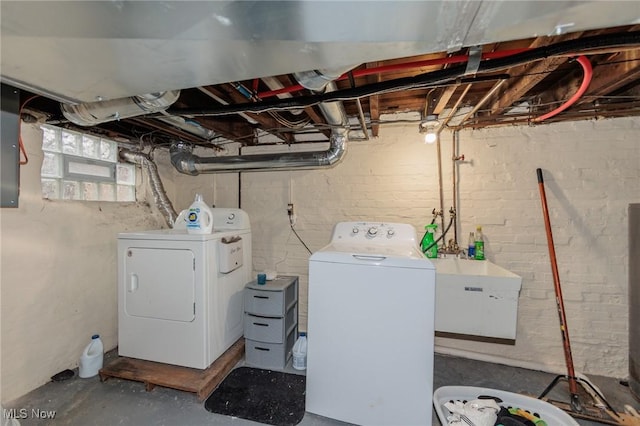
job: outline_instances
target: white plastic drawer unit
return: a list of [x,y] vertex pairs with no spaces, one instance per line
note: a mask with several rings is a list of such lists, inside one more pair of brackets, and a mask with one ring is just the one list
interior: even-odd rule
[[284,343],[287,336],[297,323],[297,305],[288,310],[284,318],[280,317],[268,317],[253,315],[245,312],[244,327],[244,338],[269,343]]
[[292,354],[292,349],[298,334],[298,276],[279,276],[275,279],[259,286],[255,280],[245,286],[244,300],[245,304],[244,323],[245,351],[246,363],[263,368],[284,369]]
[[293,332],[288,335],[285,343],[281,344],[259,342],[248,339],[245,340],[245,352],[246,362],[251,365],[258,366],[262,368],[283,369],[286,365],[292,354],[292,349],[298,334]]
[[262,316],[282,317],[293,305],[297,303],[298,295],[298,285],[291,285],[292,278],[284,276],[267,282],[267,285],[258,285],[255,281],[248,284],[244,294],[244,300],[245,312]]

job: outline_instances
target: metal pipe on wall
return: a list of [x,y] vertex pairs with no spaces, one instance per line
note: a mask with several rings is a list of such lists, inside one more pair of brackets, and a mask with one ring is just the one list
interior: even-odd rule
[[119,154],[120,158],[127,162],[140,165],[147,174],[156,205],[162,214],[168,226],[172,229],[177,218],[177,214],[172,204],[167,195],[163,185],[155,163],[151,159],[148,155],[140,152],[136,152],[126,149],[120,149]]
[[[455,142],[457,131],[453,131],[452,163],[453,196],[452,204],[453,214],[454,244],[458,247],[457,217],[456,188],[456,175],[455,170],[456,166],[457,156],[455,149]],[[440,137],[440,134],[444,128],[449,122],[454,115],[465,96],[471,88],[472,84],[470,83],[465,88],[438,130],[437,134],[438,150],[438,168],[441,169]],[[441,199],[441,211],[444,212],[443,200],[442,173],[443,172],[439,171],[440,201]],[[443,229],[444,232],[444,214],[442,217]]]
[[[443,181],[442,172],[442,160],[441,149],[440,134],[438,131],[436,138],[437,157],[438,173],[439,199],[440,203],[441,219],[441,231],[443,234],[445,230],[444,207]],[[443,241],[443,246],[446,246],[446,241]]]
[[452,202],[453,208],[456,213],[456,217],[454,219],[454,241],[458,244],[458,232],[457,215],[458,211],[457,206],[457,174],[456,170],[457,166],[457,162],[459,159],[457,152],[457,139],[459,134],[457,130],[452,132]]

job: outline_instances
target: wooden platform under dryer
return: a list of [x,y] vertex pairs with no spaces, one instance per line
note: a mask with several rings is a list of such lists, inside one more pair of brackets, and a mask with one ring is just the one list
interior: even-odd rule
[[199,400],[205,400],[242,358],[244,353],[244,338],[241,338],[236,342],[205,370],[196,369],[125,357],[119,357],[104,367],[99,372],[100,378],[103,382],[112,377],[136,381],[144,383],[146,391],[151,391],[157,386],[166,387],[196,394]]

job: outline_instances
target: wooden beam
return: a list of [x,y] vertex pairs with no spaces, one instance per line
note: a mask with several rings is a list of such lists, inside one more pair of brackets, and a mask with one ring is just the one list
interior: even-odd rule
[[604,62],[594,68],[592,79],[588,89],[580,103],[593,101],[588,96],[604,96],[610,94],[632,82],[640,77],[640,49],[621,52],[610,59],[614,64],[609,65]]
[[[280,125],[274,118],[266,114],[258,114],[249,112],[245,112],[244,115],[245,115],[259,124],[263,130],[271,134],[288,143],[296,142],[295,141],[292,134],[284,134],[275,131]],[[211,94],[229,103],[246,103],[250,101],[236,90],[236,89],[229,85],[225,85],[223,86],[211,86],[202,87],[201,89],[204,93]],[[222,91],[221,87],[226,88]]]
[[[313,125],[320,127],[319,132],[323,134],[329,139],[331,134],[331,129],[321,128],[327,124],[325,119],[321,114],[317,112],[316,107],[305,107],[304,110],[309,117]],[[280,82],[286,87],[294,84],[291,78],[287,75],[283,75],[279,77]]]
[[[499,114],[512,105],[521,98],[547,76],[551,72],[557,69],[558,67],[567,62],[568,58],[562,57],[546,59],[512,69],[508,72],[513,75],[521,75],[503,86],[502,92],[494,102],[489,107],[490,112],[489,115],[495,115]],[[582,35],[581,31],[560,37],[556,37],[551,39],[543,38],[536,38],[528,47],[534,48],[555,43],[559,41],[564,41],[578,38]]]
[[445,108],[458,86],[456,84],[451,86],[447,86],[442,92],[438,99],[438,101],[433,111],[434,114],[437,115],[441,113]]
[[133,117],[126,120],[141,126],[143,126],[149,129],[161,130],[164,133],[169,134],[183,141],[199,144],[202,144],[205,140],[190,133],[173,126],[166,124],[163,122],[152,119],[154,118],[137,117]]
[[255,131],[249,123],[235,119],[218,119],[210,117],[198,117],[198,122],[202,125],[220,134],[227,139],[239,142],[245,144],[254,144],[254,139],[251,137]]

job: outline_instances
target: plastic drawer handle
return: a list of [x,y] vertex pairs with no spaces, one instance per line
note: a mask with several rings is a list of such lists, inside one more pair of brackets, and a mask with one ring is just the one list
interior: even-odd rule
[[267,327],[270,325],[266,323],[259,323],[253,322],[253,325]]
[[252,297],[256,298],[261,299],[269,299],[269,297],[268,296],[255,295]]
[[270,349],[266,348],[259,347],[255,347],[256,350],[265,351],[270,351]]

